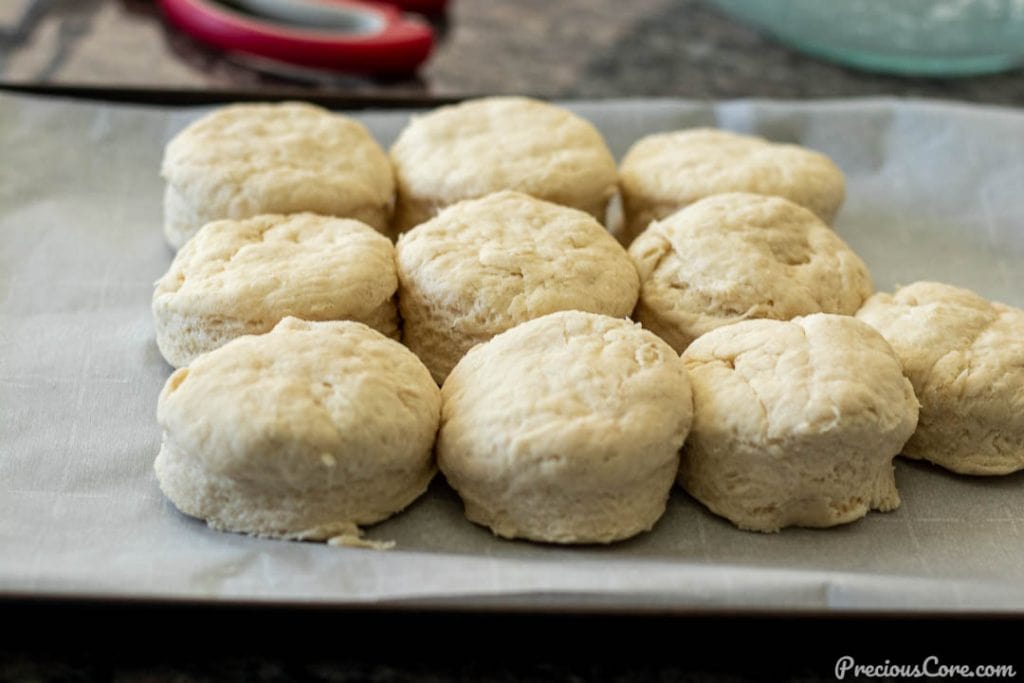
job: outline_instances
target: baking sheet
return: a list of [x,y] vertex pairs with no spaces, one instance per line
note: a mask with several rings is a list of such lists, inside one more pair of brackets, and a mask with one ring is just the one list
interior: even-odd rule
[[[157,352],[149,309],[152,286],[173,257],[162,236],[160,160],[165,142],[202,111],[92,104],[0,94],[0,593],[37,595],[544,609],[711,610],[1024,610],[1024,474],[992,479],[962,478],[926,464],[898,461],[897,480],[904,502],[899,510],[829,530],[788,529],[774,536],[740,532],[677,490],[655,531],[610,547],[563,548],[500,540],[464,520],[458,498],[437,478],[427,495],[402,514],[367,531],[370,538],[397,540],[397,550],[385,552],[266,540],[215,532],[175,511],[158,490],[151,466],[161,441],[155,414],[157,395],[170,370]],[[848,199],[835,228],[869,264],[879,290],[924,278],[943,280],[1019,306],[1024,305],[1024,112],[944,103],[877,99],[805,103],[741,101],[713,104],[673,100],[630,100],[566,103],[601,128],[617,158],[643,133],[709,124],[807,145],[831,155],[848,176]],[[386,146],[407,120],[408,112],[356,112]]]

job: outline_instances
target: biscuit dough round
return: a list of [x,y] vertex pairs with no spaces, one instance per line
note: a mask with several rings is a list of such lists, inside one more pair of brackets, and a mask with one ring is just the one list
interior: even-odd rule
[[637,302],[639,279],[626,251],[592,217],[583,212],[546,202],[518,192],[504,191],[453,205],[431,220],[400,236],[396,248],[400,284],[399,303],[403,324],[403,341],[422,359],[440,384],[469,348],[527,320],[562,310],[579,310],[619,317],[628,316]]
[[705,198],[651,226],[628,248],[641,278],[641,293],[633,317],[670,343],[678,352],[684,350],[696,337],[723,325],[747,319],[765,318],[781,320],[819,312],[853,315],[873,291],[872,279],[864,262],[830,229],[811,212],[786,199],[743,193],[728,193]]
[[394,200],[394,180],[388,156],[360,122],[309,104],[292,102],[279,104],[239,104],[220,108],[192,123],[169,142],[163,158],[162,175],[167,182],[164,200],[164,231],[170,244],[178,249],[206,223],[221,219],[239,219],[267,213],[311,212],[359,220],[388,235]]
[[158,400],[158,420],[163,430],[163,443],[154,465],[162,492],[184,513],[204,520],[214,529],[289,539],[348,540],[358,535],[357,526],[377,522],[401,510],[424,492],[436,469],[431,455],[440,415],[440,391],[416,357],[399,343],[358,322],[309,322],[287,317],[269,334],[239,338],[171,374]]
[[845,181],[842,171],[825,155],[797,145],[772,143],[763,138],[707,128],[696,128],[647,136],[635,142],[620,164],[620,186],[623,200],[624,222],[621,238],[627,245],[653,221],[659,220],[704,197],[727,192],[743,192],[784,197],[811,210],[829,225],[845,198]]
[[394,223],[397,232],[405,231],[430,219],[447,205],[502,190],[515,190],[562,205],[584,210],[603,223],[608,202],[615,193],[617,178],[616,163],[600,133],[592,124],[564,108],[526,97],[489,97],[440,108],[412,119],[390,150],[397,180],[397,201]]
[[529,321],[469,351],[442,386],[442,420],[437,449],[439,467],[462,498],[468,519],[489,527],[498,536],[559,543],[611,543],[651,529],[663,513],[678,468],[679,452],[692,420],[691,386],[683,363],[667,344],[631,321],[568,310]]
[[976,475],[1001,475],[1024,469],[1024,310],[990,301],[969,290],[935,282],[921,281],[898,289],[894,294],[880,293],[870,298],[856,316],[879,330],[896,351],[922,405],[918,428],[904,449],[904,456],[922,458],[958,473]]
[[694,498],[743,529],[773,533],[785,526],[828,527],[863,518],[869,509],[887,511],[899,506],[892,461],[913,431],[918,417],[918,402],[893,350],[873,328],[849,316],[817,314],[788,321],[750,320],[719,328],[697,339],[682,356],[694,388],[694,417],[692,429],[682,456],[679,482]]
[[158,348],[169,363],[177,368],[239,336],[267,332],[287,315],[309,320],[356,320],[397,339],[399,335],[395,297],[398,283],[392,242],[371,228],[357,221],[307,213],[287,215],[264,215],[242,220],[224,220],[208,224],[178,252],[167,273],[156,283],[152,304]]

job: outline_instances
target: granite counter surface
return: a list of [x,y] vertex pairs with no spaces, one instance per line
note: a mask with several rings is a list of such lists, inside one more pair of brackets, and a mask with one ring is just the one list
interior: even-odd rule
[[595,98],[641,96],[672,96],[705,99],[752,97],[805,98],[881,95],[916,96],[1013,105],[1024,105],[1024,70],[973,78],[905,78],[861,72],[804,55],[738,23],[699,0],[517,0],[452,0],[446,17],[432,20],[440,37],[435,53],[416,77],[386,81],[340,76],[286,74],[278,69],[253,69],[251,61],[225,57],[163,24],[152,0],[5,0],[0,15],[0,85],[25,87],[156,88],[195,93],[270,92],[305,97],[346,96],[397,98],[453,98],[502,93],[530,94],[550,98]]

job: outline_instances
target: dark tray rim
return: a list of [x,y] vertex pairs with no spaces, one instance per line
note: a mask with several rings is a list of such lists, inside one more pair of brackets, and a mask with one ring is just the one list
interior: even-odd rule
[[209,90],[184,88],[160,89],[141,87],[128,87],[11,83],[0,80],[0,92],[19,94],[54,96],[111,103],[138,104],[164,106],[196,106],[240,102],[298,100],[314,103],[332,109],[378,109],[431,108],[472,98],[477,95],[447,97],[405,92],[337,92],[278,87],[258,89]]

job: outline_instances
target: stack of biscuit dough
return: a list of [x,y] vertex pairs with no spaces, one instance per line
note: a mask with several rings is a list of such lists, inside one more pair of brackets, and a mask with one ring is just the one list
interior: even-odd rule
[[[900,505],[892,460],[900,453],[964,474],[993,475],[1024,469],[1024,312],[950,285],[920,281],[891,294],[875,293],[868,267],[830,227],[846,195],[843,173],[826,155],[797,146],[706,128],[656,133],[637,141],[618,165],[595,126],[564,108],[520,96],[476,99],[412,117],[387,154],[361,123],[303,103],[234,105],[207,114],[177,135],[165,148],[164,232],[177,255],[155,289],[152,306],[158,348],[174,370],[157,402],[163,442],[154,467],[162,490],[178,509],[218,530],[364,546],[360,527],[399,513],[424,492],[438,469],[463,499],[467,518],[501,537],[556,543],[611,543],[651,530],[663,514],[675,483],[716,514],[744,529],[769,532],[788,526],[829,527]],[[604,225],[615,192],[623,199],[621,224]]]

